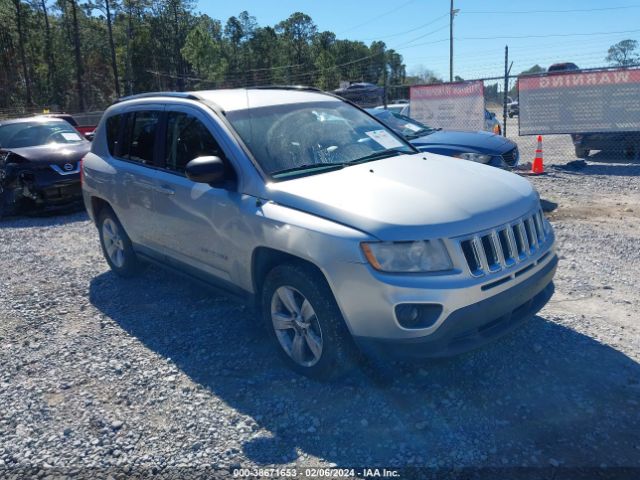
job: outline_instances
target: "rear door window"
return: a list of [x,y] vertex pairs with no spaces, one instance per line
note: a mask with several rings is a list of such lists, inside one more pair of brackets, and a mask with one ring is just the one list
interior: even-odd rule
[[159,122],[161,111],[136,111],[128,114],[127,125],[126,145],[121,153],[121,157],[131,161],[141,163],[147,165],[154,165],[154,159],[156,132]]

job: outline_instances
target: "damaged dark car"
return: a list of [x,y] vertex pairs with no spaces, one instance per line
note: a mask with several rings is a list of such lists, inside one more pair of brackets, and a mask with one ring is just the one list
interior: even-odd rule
[[18,213],[28,210],[45,210],[69,205],[81,201],[80,170],[80,161],[89,152],[91,144],[64,120],[44,117],[33,117],[21,119],[0,120],[0,216]]

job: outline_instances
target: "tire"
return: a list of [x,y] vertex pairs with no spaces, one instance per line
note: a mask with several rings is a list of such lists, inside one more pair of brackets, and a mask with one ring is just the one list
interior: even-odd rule
[[[261,313],[263,321],[281,357],[288,366],[298,373],[317,380],[326,380],[338,378],[347,372],[352,363],[354,351],[352,341],[334,297],[324,277],[314,269],[301,263],[288,263],[277,266],[266,275],[261,294]],[[297,311],[297,316],[291,312]],[[276,329],[276,323],[281,327]]]
[[104,257],[112,270],[118,275],[122,277],[131,277],[138,273],[140,267],[140,263],[134,251],[129,237],[111,208],[105,207],[100,212],[97,223],[100,241]]
[[636,148],[631,145],[627,145],[623,150],[623,154],[625,158],[625,159],[630,160],[635,158],[636,154]]
[[577,158],[586,158],[589,156],[590,150],[582,147],[577,147],[576,145],[575,150],[575,154]]

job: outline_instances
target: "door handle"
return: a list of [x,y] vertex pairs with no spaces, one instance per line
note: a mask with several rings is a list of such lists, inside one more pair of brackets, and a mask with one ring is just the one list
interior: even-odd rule
[[155,191],[162,194],[167,195],[174,195],[175,193],[175,191],[169,187],[167,186],[157,186],[156,188],[155,186]]

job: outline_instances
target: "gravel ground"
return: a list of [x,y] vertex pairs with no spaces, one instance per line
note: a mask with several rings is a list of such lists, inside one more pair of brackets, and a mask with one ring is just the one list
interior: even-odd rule
[[640,468],[640,294],[636,285],[640,266],[640,163],[623,163],[597,154],[582,169],[551,162],[547,175],[531,178],[544,198],[559,204],[550,217],[557,232],[560,261],[554,298],[536,318],[505,338],[482,349],[452,359],[390,366],[394,380],[383,384],[366,369],[358,369],[344,382],[327,385],[296,376],[282,365],[256,325],[252,311],[211,290],[151,266],[138,278],[123,281],[110,272],[101,256],[96,230],[83,213],[41,218],[15,218],[0,222],[0,477],[26,472],[44,477],[51,472],[88,476],[111,467],[119,474],[161,473],[178,477],[206,469],[279,466],[425,466],[433,468],[538,468],[536,478],[576,468],[597,469],[599,476],[618,467]]

